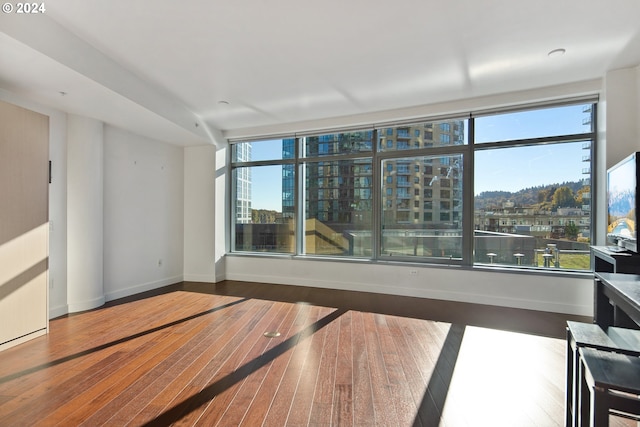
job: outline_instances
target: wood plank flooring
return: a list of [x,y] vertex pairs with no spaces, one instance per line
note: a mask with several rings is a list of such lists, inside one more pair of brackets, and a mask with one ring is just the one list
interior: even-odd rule
[[[49,334],[0,353],[0,426],[193,426],[562,426],[564,421],[565,315],[375,294],[227,281],[215,284],[183,283],[106,304],[102,308],[51,320]],[[280,333],[266,338],[267,332]]]

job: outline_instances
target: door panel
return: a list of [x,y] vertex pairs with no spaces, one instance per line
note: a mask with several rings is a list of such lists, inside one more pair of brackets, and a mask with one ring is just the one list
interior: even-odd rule
[[49,128],[48,117],[4,102],[0,102],[0,349],[22,338],[46,332],[48,320],[47,310],[48,236],[48,154]]

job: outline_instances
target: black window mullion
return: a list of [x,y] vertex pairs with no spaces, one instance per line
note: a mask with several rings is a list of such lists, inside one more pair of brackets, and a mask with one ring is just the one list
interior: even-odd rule
[[467,144],[468,150],[463,159],[463,258],[463,264],[468,265],[473,265],[475,244],[474,215],[475,211],[474,202],[474,178],[475,126],[474,117],[468,118],[468,127]]
[[372,259],[377,260],[380,256],[381,239],[382,229],[381,230],[382,200],[381,194],[382,188],[381,160],[377,149],[378,143],[378,129],[373,129],[372,146],[373,151],[372,168],[372,209],[374,210],[372,213]]

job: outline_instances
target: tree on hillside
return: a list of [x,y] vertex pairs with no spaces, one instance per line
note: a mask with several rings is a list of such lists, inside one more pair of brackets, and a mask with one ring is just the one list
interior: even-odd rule
[[576,192],[576,201],[578,206],[580,206],[586,204],[584,198],[584,194],[586,193],[590,193],[590,185],[589,187],[588,185],[583,187]]
[[553,205],[557,208],[576,207],[576,200],[573,192],[570,187],[566,186],[559,187],[553,194],[552,199]]
[[540,190],[538,193],[537,199],[538,203],[542,203],[546,201],[548,197],[549,193],[549,190],[543,189],[544,190]]
[[[474,199],[476,209],[490,210],[495,209],[501,209],[505,201],[509,200],[513,202],[516,207],[530,207],[535,205],[538,209],[550,210],[554,208],[553,201],[553,196],[557,188],[567,187],[577,196],[578,191],[582,193],[590,191],[588,186],[585,187],[581,180],[573,182],[567,182],[529,187],[515,192],[499,191],[484,191],[477,195]],[[580,202],[577,206],[588,203]],[[570,206],[576,206],[575,204]]]

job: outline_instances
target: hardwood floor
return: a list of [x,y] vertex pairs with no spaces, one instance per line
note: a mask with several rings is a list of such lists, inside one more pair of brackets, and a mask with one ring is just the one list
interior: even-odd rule
[[110,303],[95,310],[54,319],[50,323],[50,334],[0,353],[0,426],[198,425],[207,426],[437,426],[560,426],[564,424],[565,315],[394,296],[226,281],[218,284],[183,283]]

